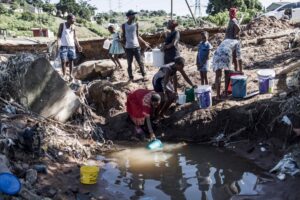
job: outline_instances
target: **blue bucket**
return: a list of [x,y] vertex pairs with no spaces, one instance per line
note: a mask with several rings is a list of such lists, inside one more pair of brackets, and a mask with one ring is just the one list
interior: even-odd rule
[[202,85],[204,86],[199,86],[195,91],[197,99],[198,104],[201,109],[205,109],[210,107],[211,105],[212,107],[212,101],[211,86],[207,85]]
[[7,195],[15,195],[19,192],[21,188],[21,184],[18,178],[12,174],[8,173],[0,173],[0,192],[1,192]]
[[237,76],[235,76],[231,77],[232,87],[232,96],[235,98],[245,98],[243,97],[247,96],[247,76],[239,75]]

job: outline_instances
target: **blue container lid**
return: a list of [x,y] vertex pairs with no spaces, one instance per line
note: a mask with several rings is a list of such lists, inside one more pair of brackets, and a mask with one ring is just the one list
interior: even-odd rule
[[19,180],[15,175],[8,173],[0,173],[0,192],[1,192],[8,195],[13,195],[17,194],[20,190],[21,188],[21,184]]

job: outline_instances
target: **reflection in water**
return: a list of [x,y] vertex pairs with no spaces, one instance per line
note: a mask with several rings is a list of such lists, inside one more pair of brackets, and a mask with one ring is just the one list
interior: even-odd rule
[[254,175],[258,170],[255,166],[251,165],[246,161],[238,158],[226,151],[222,151],[208,147],[194,146],[172,145],[165,145],[163,151],[153,152],[143,148],[134,148],[107,156],[113,160],[106,164],[104,168],[106,169],[101,178],[104,179],[110,183],[109,190],[125,194],[128,199],[140,199],[144,200],[165,199],[190,199],[213,200],[226,200],[233,196],[238,194],[245,195],[251,195],[256,194],[254,187],[258,178]]

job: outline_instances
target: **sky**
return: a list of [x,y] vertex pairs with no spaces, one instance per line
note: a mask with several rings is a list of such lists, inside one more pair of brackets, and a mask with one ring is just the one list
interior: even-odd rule
[[[94,5],[98,8],[98,12],[106,12],[110,10],[110,6],[113,11],[124,11],[122,12],[129,10],[129,9],[138,10],[138,11],[142,9],[147,10],[157,10],[162,9],[168,11],[166,12],[170,12],[170,4],[171,0],[90,0],[90,4]],[[184,15],[189,14],[189,11],[187,6],[185,2],[185,0],[173,0],[174,4],[174,12],[178,15]],[[264,7],[266,7],[272,3],[273,2],[278,2],[281,0],[260,0]],[[205,14],[206,7],[208,2],[208,0],[201,0],[202,13]],[[189,1],[191,6],[195,0],[188,0],[188,3]],[[286,0],[289,2],[295,2],[300,0]],[[52,0],[52,2],[56,2],[59,0]],[[194,12],[194,8],[190,8],[193,10]]]

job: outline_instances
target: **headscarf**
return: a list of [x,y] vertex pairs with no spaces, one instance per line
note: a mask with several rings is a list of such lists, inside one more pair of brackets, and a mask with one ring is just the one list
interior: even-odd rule
[[230,19],[232,19],[237,18],[237,10],[238,12],[237,8],[230,8],[229,13]]
[[169,22],[167,23],[169,23],[171,28],[176,28],[178,26],[178,22],[174,20],[169,20]]

